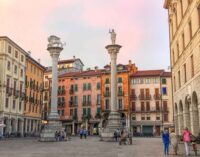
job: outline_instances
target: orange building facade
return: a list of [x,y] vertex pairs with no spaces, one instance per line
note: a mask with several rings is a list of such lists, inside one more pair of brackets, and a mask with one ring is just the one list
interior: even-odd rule
[[31,57],[32,56],[27,55],[26,60],[26,71],[25,84],[25,88],[26,98],[24,106],[24,133],[28,135],[38,135],[40,131],[41,117],[41,113],[43,106],[42,97],[43,99],[43,77],[45,69],[42,65]]

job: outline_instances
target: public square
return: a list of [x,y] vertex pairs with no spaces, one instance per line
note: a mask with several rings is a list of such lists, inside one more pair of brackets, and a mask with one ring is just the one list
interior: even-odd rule
[[[62,142],[38,142],[37,139],[29,138],[11,139],[0,141],[0,157],[13,157],[11,156],[19,157],[95,157],[135,157],[164,157],[162,145],[161,138],[133,138],[133,145],[121,145],[121,147],[118,143],[110,142],[105,142],[99,141],[99,137],[89,137],[86,139],[79,139],[79,137],[72,137],[70,141]],[[181,155],[177,156],[183,156],[183,143],[180,146]],[[171,150],[169,156],[173,156]]]

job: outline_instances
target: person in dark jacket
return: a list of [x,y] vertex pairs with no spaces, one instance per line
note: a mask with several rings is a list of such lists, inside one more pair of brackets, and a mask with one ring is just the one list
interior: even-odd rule
[[170,138],[168,130],[165,130],[162,135],[162,137],[164,148],[164,153],[165,155],[169,155],[169,150]]

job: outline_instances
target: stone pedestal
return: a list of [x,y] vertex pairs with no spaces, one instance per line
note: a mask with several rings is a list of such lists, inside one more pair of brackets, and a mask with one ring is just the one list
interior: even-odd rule
[[48,123],[42,131],[40,135],[40,141],[45,142],[52,142],[56,141],[55,136],[55,132],[61,130],[62,128],[62,124],[59,120],[55,121],[57,120],[51,120],[49,121],[48,122]]
[[121,129],[122,127],[121,118],[119,113],[117,112],[110,112],[108,119],[108,123],[105,129],[102,130],[101,135],[101,140],[104,141],[114,141],[114,133],[116,130],[117,129]]

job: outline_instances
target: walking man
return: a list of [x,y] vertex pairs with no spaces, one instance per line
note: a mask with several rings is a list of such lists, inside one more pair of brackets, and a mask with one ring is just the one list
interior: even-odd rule
[[162,137],[164,148],[164,153],[165,155],[169,155],[169,144],[170,142],[168,130],[166,129],[162,135]]

